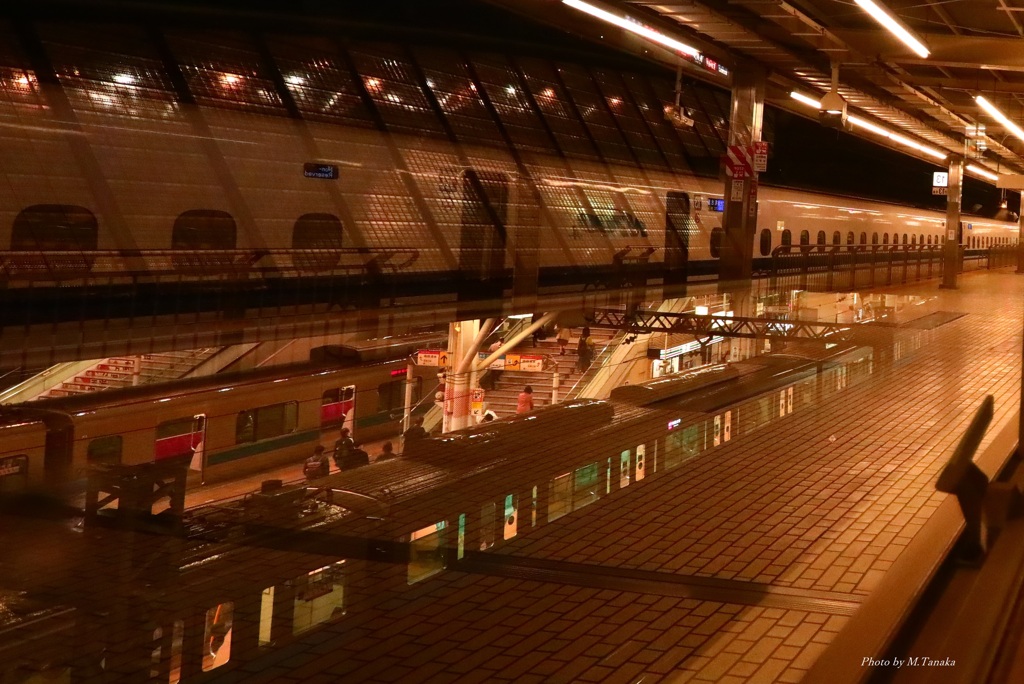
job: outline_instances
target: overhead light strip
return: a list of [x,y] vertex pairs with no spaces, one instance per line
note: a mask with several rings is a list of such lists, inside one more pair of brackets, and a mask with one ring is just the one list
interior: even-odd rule
[[883,7],[872,0],[855,0],[856,4],[859,6],[873,18],[914,52],[923,59],[928,58],[930,52],[918,38],[897,19]]
[[[948,157],[948,153],[917,142],[898,133],[886,129],[858,116],[850,114],[847,119],[850,124],[866,130],[902,145],[916,150],[940,160],[944,160]],[[820,101],[793,90],[790,94],[791,98],[816,109],[821,109]]]
[[1010,132],[1023,141],[1024,141],[1024,130],[1019,126],[1008,118],[1003,112],[981,95],[978,95],[974,97],[978,105]]
[[696,58],[701,54],[699,50],[641,24],[629,17],[619,16],[601,8],[581,0],[563,0],[564,4],[586,13],[601,20],[641,36],[647,39]]
[[969,164],[965,167],[967,171],[993,182],[998,181],[998,176],[974,164]]

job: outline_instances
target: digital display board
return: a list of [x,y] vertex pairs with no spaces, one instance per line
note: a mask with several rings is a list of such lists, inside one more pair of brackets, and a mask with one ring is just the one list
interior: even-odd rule
[[716,212],[724,212],[725,206],[725,202],[724,198],[708,198],[707,202],[709,211]]
[[335,165],[315,163],[305,163],[303,166],[303,173],[306,178],[331,179],[335,179],[339,178],[339,167]]

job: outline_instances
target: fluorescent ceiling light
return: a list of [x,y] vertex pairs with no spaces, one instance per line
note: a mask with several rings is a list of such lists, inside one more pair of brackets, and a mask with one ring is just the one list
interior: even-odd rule
[[866,11],[869,15],[923,59],[928,57],[930,53],[920,40],[916,37],[883,7],[871,0],[855,0],[856,4]]
[[604,21],[646,38],[652,41],[691,56],[695,57],[700,54],[699,50],[640,24],[640,23],[627,17],[619,16],[581,0],[563,0],[563,3]]
[[985,170],[985,169],[973,164],[967,164],[966,170],[976,175],[994,182],[998,180],[998,176]]
[[[855,115],[849,114],[847,119],[850,124],[864,129],[902,145],[906,146],[938,159],[943,160],[947,158],[948,153],[942,151],[917,142],[900,134],[893,132]],[[821,105],[819,101],[811,97],[795,91],[790,91],[791,98],[816,109],[820,109]]]
[[820,101],[796,91],[792,91],[790,94],[791,98],[792,98],[815,109],[820,109]]
[[1019,139],[1024,140],[1024,131],[997,108],[985,98],[981,95],[976,95],[975,99],[979,106],[981,106],[985,111]]

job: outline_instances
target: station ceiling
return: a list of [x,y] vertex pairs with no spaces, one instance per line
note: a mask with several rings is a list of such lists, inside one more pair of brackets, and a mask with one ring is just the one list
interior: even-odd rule
[[[813,110],[790,97],[792,90],[818,98],[830,89],[833,63],[839,65],[839,90],[853,114],[952,154],[964,153],[968,132],[980,123],[985,126],[981,144],[969,146],[969,160],[993,173],[1020,173],[1024,170],[1024,144],[978,106],[973,96],[983,95],[1016,123],[1024,119],[1024,0],[878,0],[922,41],[931,53],[924,59],[879,25],[851,0],[592,0],[605,9],[631,18],[700,50],[702,54],[726,66],[729,75],[714,73],[670,50],[577,11],[558,0],[490,0],[496,4],[582,36],[675,68],[682,60],[688,73],[729,88],[731,74],[753,62],[768,70],[767,102],[805,116],[814,116]],[[865,131],[853,133],[933,162],[937,161]]]

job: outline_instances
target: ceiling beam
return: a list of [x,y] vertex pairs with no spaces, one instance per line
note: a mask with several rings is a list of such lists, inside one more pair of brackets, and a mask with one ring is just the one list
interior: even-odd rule
[[930,57],[924,61],[884,33],[878,31],[841,29],[833,32],[863,54],[876,55],[881,61],[932,66],[945,66],[978,69],[1024,71],[1024,52],[1020,38],[988,37],[936,34],[918,34],[931,51]]

